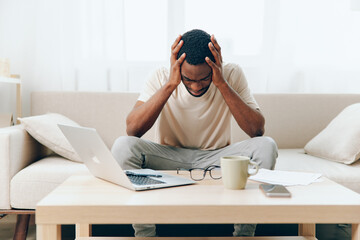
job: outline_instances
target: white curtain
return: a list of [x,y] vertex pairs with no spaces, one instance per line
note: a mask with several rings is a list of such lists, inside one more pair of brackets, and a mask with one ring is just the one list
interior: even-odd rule
[[[354,7],[357,0],[175,0],[0,0],[0,58],[10,58],[11,73],[20,74],[23,82],[24,114],[29,115],[29,96],[31,91],[58,90],[95,91],[140,91],[147,77],[159,66],[168,66],[171,45],[177,35],[193,28],[200,28],[215,34],[222,47],[224,61],[239,63],[244,70],[253,92],[307,92],[334,93],[360,93],[360,11]],[[7,111],[12,108],[13,100],[12,86],[0,83],[0,112]]]

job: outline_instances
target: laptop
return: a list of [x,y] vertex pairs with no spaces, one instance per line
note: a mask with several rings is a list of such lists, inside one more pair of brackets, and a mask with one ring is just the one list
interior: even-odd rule
[[175,176],[149,169],[141,169],[123,170],[113,156],[111,152],[107,147],[95,129],[91,128],[79,127],[57,124],[69,142],[80,157],[82,159],[92,175],[99,178],[135,191],[163,188],[177,186],[193,184],[196,182],[195,181],[177,176]]

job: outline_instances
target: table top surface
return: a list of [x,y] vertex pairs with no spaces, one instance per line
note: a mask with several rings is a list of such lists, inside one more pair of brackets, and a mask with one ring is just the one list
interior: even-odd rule
[[[136,192],[94,177],[88,173],[71,177],[38,203],[36,210],[37,222],[46,223],[60,221],[64,224],[82,220],[77,216],[89,213],[85,222],[91,220],[100,223],[114,222],[121,223],[153,222],[156,218],[157,223],[170,223],[197,222],[201,220],[205,223],[230,223],[235,221],[248,222],[282,222],[308,222],[331,223],[344,221],[350,223],[360,223],[360,195],[330,180],[323,178],[318,182],[305,186],[299,186],[287,187],[292,194],[292,198],[271,198],[264,195],[259,188],[260,183],[248,180],[245,190],[233,190],[225,189],[221,180],[214,180],[209,178],[192,185]],[[189,177],[187,172],[181,172],[182,176]],[[219,215],[217,219],[213,219],[214,212]],[[108,217],[100,220],[100,215]],[[53,214],[62,215],[54,218]]]
[[[125,205],[130,206],[153,205],[167,205],[171,206],[184,205],[220,205],[224,206],[237,205],[356,205],[360,206],[360,194],[346,188],[326,178],[321,178],[320,182],[313,183],[307,186],[297,186],[287,187],[292,194],[292,198],[271,198],[264,195],[259,188],[260,183],[248,180],[245,190],[235,190],[225,189],[221,180],[213,180],[207,176],[204,180],[192,185],[174,187],[142,191],[133,191],[111,183],[97,178],[89,174],[71,176],[62,184],[46,197],[38,203],[38,207],[47,206],[66,206],[85,205],[90,206],[103,205]],[[188,177],[188,173],[184,172],[180,176]]]

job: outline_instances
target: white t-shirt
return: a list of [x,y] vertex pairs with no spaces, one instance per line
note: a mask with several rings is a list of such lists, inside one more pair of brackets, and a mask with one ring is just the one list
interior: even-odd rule
[[[156,126],[156,138],[158,143],[177,147],[192,148],[207,150],[218,149],[226,146],[230,144],[231,133],[230,124],[232,115],[222,95],[213,82],[206,93],[200,97],[195,97],[189,94],[182,81],[171,95],[160,114]],[[242,100],[253,108],[259,108],[248,87],[246,79],[243,72],[239,66],[235,64],[223,64],[223,70],[224,78],[228,81],[229,85],[241,96]],[[160,68],[147,81],[143,91],[137,100],[145,102],[152,96],[168,81],[170,72],[165,68]]]

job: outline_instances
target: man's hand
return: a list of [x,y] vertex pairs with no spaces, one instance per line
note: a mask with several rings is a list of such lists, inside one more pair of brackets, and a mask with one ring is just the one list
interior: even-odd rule
[[205,59],[207,63],[212,69],[212,81],[214,85],[218,88],[221,93],[233,116],[237,122],[240,127],[251,137],[260,136],[264,134],[264,128],[265,120],[263,116],[259,110],[252,108],[244,102],[240,96],[227,82],[224,78],[223,74],[221,49],[213,34],[211,40],[208,45],[210,50],[215,58],[215,63],[207,57]]
[[171,64],[170,71],[169,84],[176,88],[180,83],[181,81],[181,66],[186,56],[185,52],[181,55],[179,59],[177,59],[178,54],[183,44],[183,40],[181,40],[182,35],[179,35],[174,42],[171,47],[171,51],[170,64]]
[[180,70],[186,54],[182,54],[178,60],[177,56],[184,42],[181,39],[182,35],[179,35],[173,44],[171,48],[171,56],[170,61],[171,65],[169,81],[154,94],[147,102],[137,101],[133,109],[129,114],[126,121],[127,125],[127,134],[130,136],[135,136],[140,137],[148,131],[154,124],[168,99],[176,88],[181,82],[181,74]]
[[215,59],[215,63],[208,57],[205,59],[207,63],[212,69],[212,81],[215,86],[219,88],[219,86],[225,83],[226,85],[226,83],[223,76],[222,65],[222,61],[221,48],[218,43],[213,34],[211,37],[211,42],[208,43],[209,48],[213,55]]

